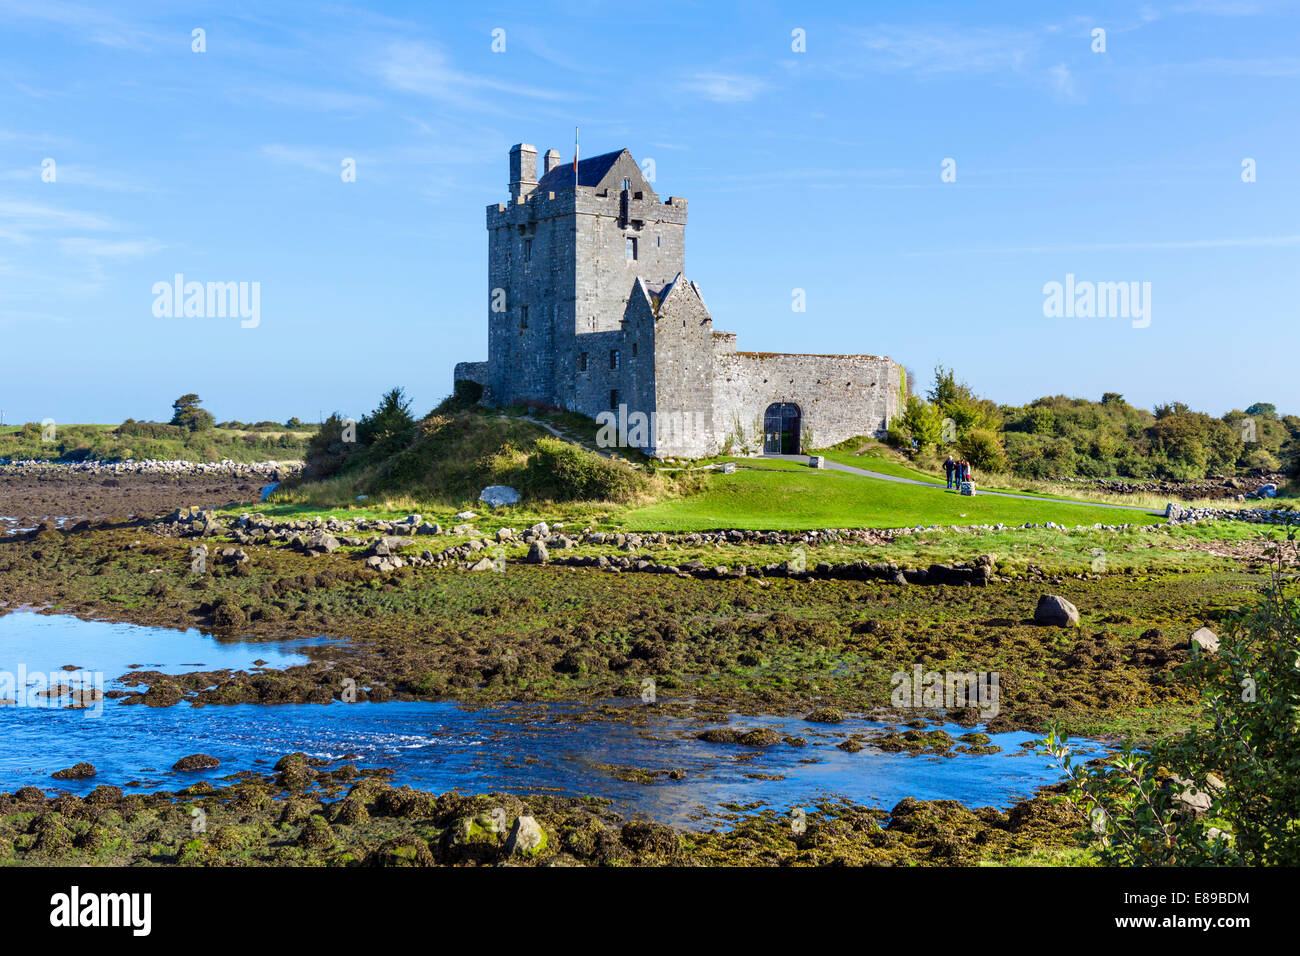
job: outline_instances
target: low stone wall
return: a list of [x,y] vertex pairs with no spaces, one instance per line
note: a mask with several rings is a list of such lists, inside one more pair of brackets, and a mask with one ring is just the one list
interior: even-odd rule
[[1203,520],[1226,520],[1264,524],[1300,524],[1300,511],[1281,509],[1237,509],[1215,508],[1184,508],[1171,502],[1166,509],[1167,522],[1174,524],[1187,523]]
[[299,461],[236,462],[228,460],[217,462],[193,462],[181,460],[150,460],[61,462],[40,460],[21,460],[11,461],[0,459],[0,474],[11,476],[83,475],[92,476],[136,475],[209,476],[279,480],[302,471],[303,463]]
[[454,382],[464,380],[474,382],[481,385],[486,389],[489,385],[489,362],[483,361],[481,362],[457,362],[454,368],[453,378]]

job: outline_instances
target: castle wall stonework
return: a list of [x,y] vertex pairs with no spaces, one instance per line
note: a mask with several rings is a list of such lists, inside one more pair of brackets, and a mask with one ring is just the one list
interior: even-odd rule
[[685,277],[686,199],[658,197],[627,150],[562,165],[551,150],[539,181],[534,147],[519,143],[510,154],[509,202],[488,206],[488,361],[457,363],[454,378],[481,383],[488,405],[529,404],[562,408],[594,417],[614,411],[622,422],[643,415],[654,427],[626,436],[645,452],[662,457],[698,457],[722,452],[755,453],[763,449],[764,413],[774,402],[798,405],[803,448],[830,445],[858,435],[882,435],[900,406],[902,368],[885,357],[777,354],[738,352],[735,334],[716,330],[698,285]]
[[805,450],[816,447],[827,447],[857,436],[882,436],[897,409],[902,368],[888,358],[867,355],[841,356],[733,352],[716,356],[715,421],[724,442],[754,450],[761,445],[764,413],[771,404],[792,403],[799,407],[801,419],[801,447]]

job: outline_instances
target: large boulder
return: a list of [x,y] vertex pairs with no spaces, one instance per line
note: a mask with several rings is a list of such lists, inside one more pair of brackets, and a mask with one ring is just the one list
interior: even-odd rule
[[512,855],[535,856],[545,850],[548,842],[547,834],[532,816],[523,815],[517,818],[511,828],[506,845],[507,853]]
[[1079,613],[1077,609],[1072,603],[1060,596],[1044,594],[1040,596],[1034,615],[1034,622],[1038,625],[1064,627],[1079,626]]
[[1190,780],[1174,774],[1170,779],[1174,791],[1174,800],[1184,810],[1194,815],[1202,815],[1209,811],[1213,802],[1213,796],[1211,792],[1200,789]]
[[526,559],[527,563],[536,564],[545,564],[549,559],[549,554],[546,545],[540,541],[535,541],[531,545]]
[[499,485],[485,487],[477,499],[493,508],[516,504],[520,501],[520,493],[512,487]]
[[332,553],[339,548],[340,543],[334,535],[318,529],[305,539],[302,543],[302,550],[312,554],[325,553]]

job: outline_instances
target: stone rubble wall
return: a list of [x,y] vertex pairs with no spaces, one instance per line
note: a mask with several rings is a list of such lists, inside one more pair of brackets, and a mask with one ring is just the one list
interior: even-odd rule
[[805,451],[813,447],[827,447],[857,436],[883,437],[890,421],[900,412],[901,366],[887,358],[867,355],[847,356],[782,354],[717,351],[715,358],[714,425],[720,443],[738,453],[756,453],[762,450],[764,413],[774,403],[794,403],[801,411],[801,448]]

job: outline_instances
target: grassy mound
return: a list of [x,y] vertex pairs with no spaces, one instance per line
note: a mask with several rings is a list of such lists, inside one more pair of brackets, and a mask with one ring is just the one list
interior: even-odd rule
[[586,501],[627,504],[653,500],[661,482],[624,461],[609,459],[552,435],[539,424],[451,399],[417,424],[412,439],[400,447],[359,447],[347,454],[335,474],[288,487],[276,500],[327,507],[341,506],[361,495],[433,505],[455,505],[474,501],[486,485],[510,485],[529,502],[563,502]]

